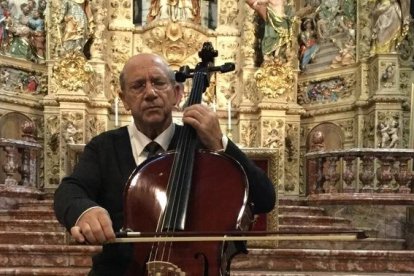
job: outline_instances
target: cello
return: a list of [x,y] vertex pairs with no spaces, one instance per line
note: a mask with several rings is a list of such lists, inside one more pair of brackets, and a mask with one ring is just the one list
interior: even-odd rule
[[[246,174],[240,164],[232,158],[222,153],[200,149],[195,130],[185,123],[179,136],[176,150],[164,153],[149,159],[134,170],[129,179],[124,191],[124,224],[122,232],[136,231],[154,233],[155,237],[175,236],[180,233],[207,233],[245,231],[251,229],[252,215],[249,199],[249,186]],[[230,262],[235,255],[242,252],[243,246],[239,247],[235,243],[224,241],[194,241],[174,242],[161,240],[148,243],[133,244],[133,259],[126,275],[224,276],[230,274]],[[213,66],[217,53],[209,42],[205,42],[199,56],[202,60],[193,70],[183,66],[176,75],[176,80],[182,82],[189,78],[193,78],[193,86],[186,105],[201,103],[202,94],[209,85],[210,74],[218,70],[223,73],[234,70],[234,64],[228,63],[218,67]]]

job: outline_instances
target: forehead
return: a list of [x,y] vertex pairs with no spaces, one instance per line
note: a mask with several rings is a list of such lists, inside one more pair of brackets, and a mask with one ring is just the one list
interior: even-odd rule
[[137,56],[128,61],[124,68],[124,75],[126,79],[144,78],[158,76],[162,76],[168,78],[169,72],[167,65],[160,59],[156,57],[152,56]]

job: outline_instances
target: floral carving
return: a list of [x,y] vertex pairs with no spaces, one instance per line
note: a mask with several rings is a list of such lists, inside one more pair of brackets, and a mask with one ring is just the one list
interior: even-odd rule
[[294,79],[293,69],[290,66],[284,65],[278,60],[268,60],[263,63],[262,67],[258,69],[254,75],[257,85],[259,92],[267,99],[277,99],[291,91],[293,89]]
[[75,92],[82,91],[86,83],[88,83],[93,72],[93,68],[87,62],[85,58],[81,53],[77,52],[69,52],[60,60],[54,65],[53,70],[53,76],[56,83],[57,87],[65,88],[70,91]]

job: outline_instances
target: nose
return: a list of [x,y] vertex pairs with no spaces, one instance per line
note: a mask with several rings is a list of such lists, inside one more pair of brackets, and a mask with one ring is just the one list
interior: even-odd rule
[[153,86],[153,83],[152,82],[148,80],[146,83],[145,88],[145,95],[148,96],[157,96],[157,94]]

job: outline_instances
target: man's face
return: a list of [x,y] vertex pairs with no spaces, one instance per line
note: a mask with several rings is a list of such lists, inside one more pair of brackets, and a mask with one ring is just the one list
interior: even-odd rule
[[125,66],[123,71],[124,75],[124,90],[120,95],[124,105],[127,110],[131,110],[132,115],[139,130],[151,138],[150,136],[158,135],[169,126],[172,120],[172,110],[177,101],[177,97],[179,92],[179,86],[174,83],[168,73],[168,68],[158,56],[146,54],[142,54],[134,57],[129,60]]

